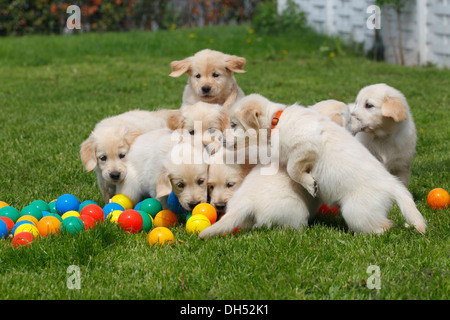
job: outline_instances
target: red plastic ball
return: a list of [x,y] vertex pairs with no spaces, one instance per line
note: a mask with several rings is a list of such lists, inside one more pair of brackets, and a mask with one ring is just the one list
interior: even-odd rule
[[95,204],[90,204],[86,206],[81,210],[80,215],[89,215],[93,217],[96,222],[103,222],[104,220],[104,212],[102,208],[99,205]]
[[318,215],[330,216],[334,216],[338,215],[339,211],[339,207],[337,206],[333,206],[329,207],[328,205],[324,204],[322,204],[319,208],[317,212]]
[[14,224],[15,224],[13,220],[8,217],[0,217],[0,220],[4,221],[8,229],[8,232],[11,232],[12,228],[13,230]]
[[139,232],[142,228],[143,224],[143,219],[140,213],[137,211],[133,209],[129,209],[124,211],[120,214],[117,222],[122,228],[124,230],[128,232],[135,233]]
[[16,234],[13,239],[12,242],[13,247],[16,248],[20,246],[29,246],[33,240],[34,237],[33,236],[30,232],[21,232],[17,234]]
[[79,216],[79,220],[80,218],[83,222],[85,230],[89,229],[94,227],[95,223],[95,220],[93,216],[88,214],[83,214]]

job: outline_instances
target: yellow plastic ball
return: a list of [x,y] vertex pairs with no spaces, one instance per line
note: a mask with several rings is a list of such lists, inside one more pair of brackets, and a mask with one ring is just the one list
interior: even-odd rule
[[118,223],[118,219],[120,215],[123,211],[121,210],[116,210],[112,211],[108,216],[108,219],[109,221],[117,224]]
[[0,201],[0,208],[7,207],[5,206],[9,206],[10,205],[3,201]]
[[167,243],[172,246],[174,242],[174,236],[173,234],[168,228],[164,227],[156,227],[149,233],[148,237],[148,241],[151,246],[155,245],[156,244],[163,245]]
[[156,227],[170,227],[174,225],[178,220],[178,219],[176,215],[173,211],[166,209],[167,210],[162,210],[155,216],[154,221],[152,221]]
[[80,213],[76,211],[68,211],[61,216],[61,217],[63,220],[67,218],[68,217],[72,216],[75,217],[79,217],[80,215]]
[[197,234],[199,233],[211,225],[209,218],[201,214],[197,214],[191,216],[186,223],[186,231],[189,233]]
[[35,238],[39,236],[39,232],[38,228],[35,225],[27,223],[25,224],[23,224],[17,227],[14,233],[14,236],[19,233],[22,232],[28,232],[32,234]]
[[111,202],[120,204],[124,209],[124,210],[133,209],[134,207],[133,203],[129,198],[124,195],[120,194],[116,194],[118,195],[113,196],[111,200]]
[[25,216],[21,216],[16,222],[16,223],[22,221],[28,221],[32,223],[33,223],[33,225],[37,226],[38,222],[38,219],[35,217],[31,215],[23,215]]

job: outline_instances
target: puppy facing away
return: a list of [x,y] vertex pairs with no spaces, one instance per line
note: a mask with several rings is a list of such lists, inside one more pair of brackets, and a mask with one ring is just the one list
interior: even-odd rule
[[[197,147],[190,143],[184,143],[173,148],[179,148],[179,150],[172,149],[166,156],[164,160],[159,174],[156,181],[156,198],[162,198],[168,196],[173,190],[182,207],[188,211],[192,211],[197,204],[207,202],[207,185],[208,163],[203,157],[204,150],[202,146]],[[181,154],[177,151],[189,153],[187,154]]]
[[289,227],[301,230],[308,225],[308,221],[311,217],[310,212],[315,212],[319,206],[319,200],[314,198],[299,184],[293,181],[289,176],[284,167],[280,167],[277,173],[273,175],[265,175],[261,173],[262,165],[257,165],[246,177],[239,188],[234,194],[228,202],[226,213],[221,219],[211,226],[202,231],[199,235],[200,238],[207,238],[222,234],[230,233],[236,227],[243,229],[263,227],[270,227],[274,225]]
[[415,125],[406,99],[402,93],[396,89],[385,84],[380,83],[368,86],[361,89],[357,96],[352,115],[361,121],[362,131],[355,136],[386,168],[390,173],[398,177],[406,187],[408,186],[411,166],[415,152],[417,138]]
[[287,174],[296,182],[303,186],[313,197],[318,196],[323,203],[339,205],[343,217],[351,230],[362,233],[382,233],[391,227],[392,223],[387,217],[393,201],[397,203],[407,223],[414,225],[419,232],[426,233],[426,224],[424,218],[417,209],[411,195],[407,189],[396,177],[392,176],[376,158],[346,130],[313,110],[296,105],[282,107],[257,94],[252,94],[238,101],[230,111],[230,123],[234,123],[236,127],[243,127],[270,130],[269,126],[278,111],[282,112],[275,127],[278,131],[280,165],[286,165]]
[[81,160],[83,165],[88,172],[94,170],[97,175],[97,182],[106,204],[115,193],[116,184],[121,183],[127,174],[127,154],[131,145],[137,137],[145,132],[167,126],[167,120],[171,114],[175,113],[175,110],[163,110],[155,111],[133,110],[119,115],[106,118],[101,121],[96,125],[88,138],[81,144],[80,151]]
[[189,77],[183,93],[183,100],[182,107],[201,101],[208,103],[222,105],[227,109],[236,101],[245,95],[238,85],[236,81],[233,73],[244,73],[243,68],[246,62],[245,58],[227,54],[209,49],[205,49],[192,56],[180,61],[172,61],[171,64],[172,71],[169,76],[174,77],[179,77],[185,73],[187,73]]
[[321,101],[309,107],[311,109],[315,110],[321,114],[326,116],[330,118],[334,122],[342,127],[346,128],[350,133],[355,134],[361,130],[361,124],[358,119],[351,115],[350,108],[347,104],[333,99],[326,100]]

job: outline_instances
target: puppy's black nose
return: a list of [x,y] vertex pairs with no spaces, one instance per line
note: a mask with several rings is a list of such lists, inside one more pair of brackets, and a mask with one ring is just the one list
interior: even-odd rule
[[196,205],[197,206],[200,202],[201,201],[192,201],[188,203],[190,209],[194,209]]
[[110,175],[111,179],[115,181],[119,180],[119,179],[121,175],[121,173],[117,171],[114,171],[110,173]]
[[222,211],[224,210],[226,206],[226,202],[216,202],[214,205],[214,206],[217,210]]
[[202,86],[202,88],[201,88],[203,93],[209,93],[211,89],[211,86],[204,85],[206,86]]

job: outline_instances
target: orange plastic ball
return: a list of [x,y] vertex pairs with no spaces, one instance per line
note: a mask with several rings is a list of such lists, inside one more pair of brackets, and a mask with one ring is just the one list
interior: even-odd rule
[[156,215],[154,219],[154,225],[157,227],[170,227],[174,226],[178,219],[176,215],[172,210],[166,209],[167,210],[162,210],[158,213]]
[[41,236],[46,236],[50,234],[52,234],[59,233],[60,229],[61,221],[57,218],[53,216],[46,216],[39,220],[37,224],[38,231]]
[[448,192],[444,189],[440,188],[436,188],[432,190],[428,194],[427,198],[427,202],[430,207],[434,209],[445,209],[449,207],[450,203],[450,196]]
[[192,212],[192,215],[201,214],[205,216],[209,219],[211,224],[213,224],[216,222],[217,218],[217,213],[215,207],[208,203],[201,203],[196,206],[195,207]]
[[155,245],[156,244],[162,245],[166,244],[173,245],[174,241],[174,236],[173,234],[168,228],[164,227],[156,227],[149,233],[148,237],[148,241],[151,246]]
[[3,201],[0,201],[0,208],[7,207],[5,206],[9,206],[10,205]]

